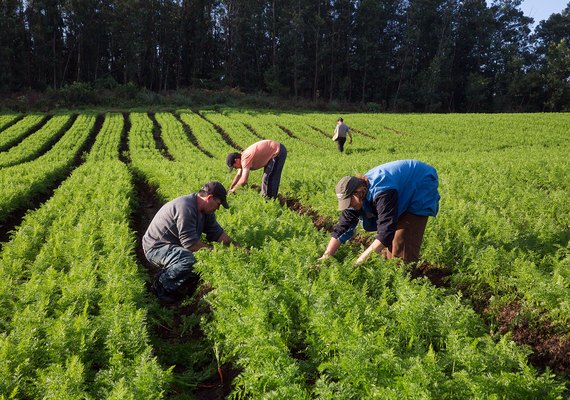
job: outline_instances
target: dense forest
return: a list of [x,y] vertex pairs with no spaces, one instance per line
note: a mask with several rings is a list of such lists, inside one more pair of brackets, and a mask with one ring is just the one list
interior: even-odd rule
[[521,0],[422,0],[60,0],[2,0],[0,8],[0,93],[9,94],[28,91],[57,91],[80,84],[93,90],[128,85],[157,93],[185,89],[210,89],[233,88],[245,93],[263,93],[289,99],[366,104],[373,111],[457,112],[570,111],[570,4],[544,21],[533,21],[520,10]]

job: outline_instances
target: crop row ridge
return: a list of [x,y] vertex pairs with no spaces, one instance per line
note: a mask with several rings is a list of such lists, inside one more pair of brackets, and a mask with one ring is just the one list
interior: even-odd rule
[[211,124],[214,128],[220,135],[222,138],[227,144],[240,152],[244,150],[241,146],[234,141],[233,140],[229,134],[220,126],[216,124],[210,120],[199,111],[195,110],[197,111],[192,111],[206,121],[207,123]]
[[168,160],[173,161],[174,157],[169,153],[167,147],[164,142],[161,136],[161,129],[159,124],[156,118],[155,113],[148,113],[148,115],[151,120],[153,124],[152,136],[153,136],[157,150]]
[[207,150],[203,147],[201,146],[196,137],[192,132],[192,130],[188,124],[187,124],[181,119],[180,114],[177,113],[172,115],[176,116],[175,117],[181,124],[185,133],[189,139],[192,144],[205,155],[209,158],[214,158],[214,156]]

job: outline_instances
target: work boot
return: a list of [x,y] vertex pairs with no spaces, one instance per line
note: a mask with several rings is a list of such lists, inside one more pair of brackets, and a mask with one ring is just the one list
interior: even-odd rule
[[167,292],[157,278],[153,280],[151,287],[151,291],[157,298],[161,304],[172,304],[180,301],[181,297],[176,293],[171,293]]

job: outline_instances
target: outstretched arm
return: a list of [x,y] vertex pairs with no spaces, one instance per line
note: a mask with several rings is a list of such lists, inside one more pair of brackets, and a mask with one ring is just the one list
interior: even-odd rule
[[338,249],[342,243],[337,239],[333,237],[332,237],[329,242],[325,251],[323,254],[318,260],[324,260],[335,254],[335,253]]
[[230,186],[230,190],[232,190],[240,179],[242,174],[242,170],[240,169],[238,169],[236,174],[233,180],[231,185]]
[[224,232],[223,232],[218,239],[217,242],[219,242],[227,246],[228,246],[231,244],[232,244],[236,247],[241,247],[238,243],[234,241]]
[[374,253],[379,253],[386,247],[377,239],[375,239],[371,245],[361,254],[355,263],[355,265],[357,265],[363,262],[369,257],[371,253],[376,252]]
[[247,184],[250,170],[249,168],[242,168],[235,177],[231,187],[230,188],[230,192],[235,193],[235,192],[238,188]]
[[211,245],[207,244],[200,240],[198,240],[191,246],[188,249],[192,251],[193,252],[195,252],[199,250],[204,248],[211,249],[212,247]]

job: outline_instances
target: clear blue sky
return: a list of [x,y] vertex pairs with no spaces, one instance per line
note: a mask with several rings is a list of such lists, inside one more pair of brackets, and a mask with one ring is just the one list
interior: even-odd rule
[[554,13],[559,13],[565,8],[569,1],[570,0],[524,0],[521,5],[521,9],[525,15],[533,18],[535,25],[541,21],[549,18],[550,15]]

